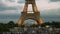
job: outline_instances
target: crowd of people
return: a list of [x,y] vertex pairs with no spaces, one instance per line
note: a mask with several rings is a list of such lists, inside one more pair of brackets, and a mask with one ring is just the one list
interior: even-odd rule
[[[37,27],[29,27],[19,28],[17,32],[19,34],[54,34],[56,33],[52,31],[54,30],[50,29],[50,31],[48,26],[48,28],[39,26]],[[16,32],[15,31],[15,33],[16,33]],[[57,31],[57,33],[58,33],[58,32]],[[52,32],[53,32],[53,33],[52,33]]]
[[[49,30],[49,26],[48,28],[39,26],[37,27],[29,27],[19,28],[21,27],[17,28],[19,29],[15,28],[15,31],[7,32],[8,33],[4,32],[2,33],[4,34],[60,34],[59,30],[58,32],[54,32],[53,30]],[[1,34],[1,33],[0,32],[0,34]]]
[[47,29],[44,28],[39,26],[40,27],[26,27],[22,29],[21,33],[24,34],[49,34]]

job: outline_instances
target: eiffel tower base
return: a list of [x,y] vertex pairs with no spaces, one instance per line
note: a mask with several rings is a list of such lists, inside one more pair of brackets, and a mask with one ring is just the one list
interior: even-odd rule
[[43,24],[43,19],[41,17],[39,12],[38,11],[33,13],[21,12],[21,14],[22,14],[18,21],[18,27],[20,27],[23,23],[25,20],[30,19],[37,21],[38,24]]

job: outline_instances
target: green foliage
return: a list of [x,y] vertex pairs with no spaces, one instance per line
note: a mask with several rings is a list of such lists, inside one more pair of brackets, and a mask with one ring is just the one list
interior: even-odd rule
[[44,27],[47,25],[45,24],[40,25],[43,27]]
[[2,32],[6,31],[4,32],[9,31],[10,28],[13,28],[17,26],[18,25],[13,22],[14,21],[9,21],[7,24],[1,23],[0,24],[0,31]]
[[20,26],[23,28],[26,26],[24,25]]

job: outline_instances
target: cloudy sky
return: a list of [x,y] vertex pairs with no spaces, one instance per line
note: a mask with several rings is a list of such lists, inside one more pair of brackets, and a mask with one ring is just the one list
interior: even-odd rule
[[[38,9],[39,12],[40,10],[41,16],[42,16],[44,20],[49,21],[60,21],[60,0],[36,0],[36,4]],[[13,15],[17,15],[21,14],[22,10],[23,12],[23,8],[24,6],[25,0],[0,0],[0,19],[2,15],[11,15],[9,16]],[[28,10],[30,10],[31,9],[32,11],[31,6],[32,5],[29,5]]]

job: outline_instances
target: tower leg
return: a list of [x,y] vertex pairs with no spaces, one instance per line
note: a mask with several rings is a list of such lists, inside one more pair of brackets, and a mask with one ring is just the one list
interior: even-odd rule
[[18,21],[18,27],[22,27],[21,26],[23,22],[23,17],[21,17]]
[[42,18],[40,17],[38,20],[39,24],[43,24],[44,23]]
[[33,10],[35,12],[37,12],[37,10],[38,12],[37,7],[35,3],[32,4]]
[[26,2],[23,10],[23,12],[27,12],[28,6],[28,4]]

